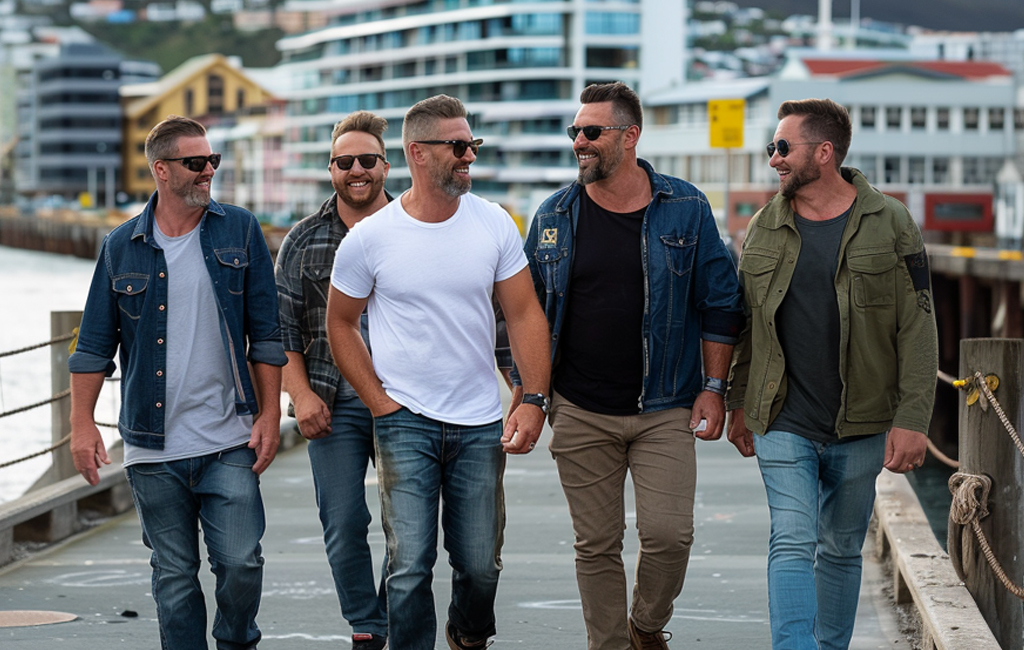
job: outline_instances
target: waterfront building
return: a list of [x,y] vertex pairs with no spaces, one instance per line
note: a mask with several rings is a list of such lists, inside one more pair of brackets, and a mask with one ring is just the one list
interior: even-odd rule
[[124,174],[123,180],[125,191],[133,201],[144,201],[156,188],[145,156],[145,139],[154,126],[171,114],[190,117],[206,124],[211,124],[236,112],[264,105],[275,97],[270,92],[246,73],[238,62],[218,54],[210,54],[191,58],[160,79],[149,83],[124,86],[120,93],[123,106]]
[[306,34],[287,37],[277,43],[283,58],[280,66],[292,83],[287,92],[286,145],[291,158],[284,174],[291,193],[291,209],[295,217],[313,212],[331,192],[327,166],[333,125],[351,111],[367,108],[390,120],[386,149],[392,166],[387,187],[396,194],[411,183],[400,143],[402,117],[411,104],[437,93],[451,94],[466,102],[474,134],[485,139],[473,169],[473,191],[504,205],[515,217],[526,218],[548,194],[576,178],[576,167],[565,131],[577,111],[579,93],[588,83],[622,80],[643,94],[683,84],[687,3],[676,0],[537,0],[529,1],[498,0],[292,0],[286,9],[320,11],[329,16],[329,26]]
[[31,73],[17,91],[18,142],[15,148],[15,181],[18,194],[27,199],[44,200],[80,201],[85,208],[100,205],[113,207],[116,194],[122,189],[119,180],[121,168],[121,111],[117,92],[121,85],[156,79],[161,71],[155,63],[127,60],[121,55],[97,43],[73,43],[61,46],[56,56],[35,59]]
[[[872,183],[905,202],[929,230],[960,229],[960,218],[986,223],[992,231],[992,195],[997,176],[1008,160],[1024,170],[1024,110],[1012,72],[996,62],[919,60],[904,52],[822,52],[793,49],[778,76],[690,85],[644,97],[649,120],[639,152],[654,162],[655,167],[688,179],[705,189],[720,215],[724,215],[724,195],[728,178],[731,232],[742,230],[746,221],[777,188],[777,177],[766,161],[765,144],[772,139],[777,122],[775,111],[784,100],[826,96],[848,107],[853,121],[853,142],[845,164],[861,169]],[[711,99],[746,99],[744,147],[728,151],[710,148],[707,103]],[[943,199],[943,195],[958,195],[963,202]]]

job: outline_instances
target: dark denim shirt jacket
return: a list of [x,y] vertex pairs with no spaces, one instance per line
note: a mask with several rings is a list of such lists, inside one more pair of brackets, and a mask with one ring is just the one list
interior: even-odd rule
[[[637,164],[646,172],[650,180],[653,198],[644,215],[641,232],[642,262],[644,270],[645,308],[641,330],[645,354],[642,392],[638,397],[638,413],[679,407],[690,408],[703,386],[701,339],[734,346],[745,323],[736,268],[729,253],[721,239],[709,204],[703,193],[686,181],[656,173],[648,162],[638,158]],[[576,182],[552,195],[539,207],[528,233],[525,249],[535,288],[550,325],[552,361],[557,360],[559,334],[563,323],[574,255],[574,232],[579,217],[581,184]]]
[[[153,238],[154,214],[158,196],[155,192],[143,212],[110,232],[103,242],[83,315],[76,348],[68,363],[71,373],[114,373],[114,354],[120,349],[122,405],[117,426],[126,443],[149,449],[163,449],[165,433],[164,418],[168,282],[165,255]],[[211,201],[199,225],[201,247],[214,288],[220,314],[221,336],[233,375],[236,414],[253,416],[259,411],[246,360],[282,367],[287,361],[281,341],[272,260],[257,219],[244,209]]]

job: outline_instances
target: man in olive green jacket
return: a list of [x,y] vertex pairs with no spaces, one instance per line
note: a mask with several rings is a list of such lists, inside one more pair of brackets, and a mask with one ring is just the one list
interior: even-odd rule
[[851,637],[861,578],[861,551],[874,501],[874,481],[882,467],[901,473],[923,464],[937,372],[937,342],[927,257],[921,234],[904,205],[873,188],[858,170],[840,167],[851,142],[851,125],[846,109],[829,99],[783,102],[774,141],[767,146],[771,166],[779,173],[780,191],[750,222],[739,265],[748,311],[748,325],[734,352],[727,403],[731,416],[728,437],[744,456],[757,455],[771,512],[768,570],[769,608],[774,650],[846,650]]

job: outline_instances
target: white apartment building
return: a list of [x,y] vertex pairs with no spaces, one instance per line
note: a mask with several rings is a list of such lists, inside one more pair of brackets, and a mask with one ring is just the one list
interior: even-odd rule
[[485,139],[473,169],[473,191],[499,203],[521,218],[527,218],[544,197],[576,177],[576,167],[565,131],[577,111],[579,93],[589,83],[622,80],[643,94],[683,84],[687,3],[678,0],[332,0],[293,0],[285,9],[326,12],[331,16],[328,27],[277,42],[284,58],[279,67],[291,80],[291,89],[281,93],[288,99],[285,146],[292,155],[285,173],[296,216],[314,211],[331,192],[327,167],[333,124],[356,109],[372,110],[390,121],[386,148],[392,167],[387,187],[395,194],[410,184],[400,140],[403,113],[415,102],[441,92],[464,100],[475,136]]

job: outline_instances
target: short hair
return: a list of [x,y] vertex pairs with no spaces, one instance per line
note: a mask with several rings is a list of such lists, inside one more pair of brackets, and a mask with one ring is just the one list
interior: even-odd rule
[[336,124],[333,130],[331,143],[333,147],[339,137],[345,133],[354,132],[364,132],[374,136],[380,145],[382,152],[386,153],[386,149],[382,135],[388,128],[388,123],[386,119],[366,110],[359,110],[350,114]]
[[621,126],[636,125],[642,132],[643,124],[643,113],[640,99],[636,92],[623,82],[611,82],[613,83],[593,84],[589,85],[581,92],[580,99],[581,104],[612,102],[615,116],[621,122]]
[[852,126],[849,114],[845,107],[828,98],[822,99],[813,98],[809,99],[784,101],[778,111],[778,120],[790,116],[804,116],[801,129],[802,136],[812,141],[827,141],[832,143],[836,168],[839,169],[849,150],[852,136]]
[[177,141],[183,137],[206,137],[206,129],[202,124],[190,118],[176,115],[170,115],[154,127],[147,136],[145,143],[145,153],[149,167],[152,173],[156,161],[177,156]]
[[411,107],[406,113],[403,124],[403,146],[407,146],[415,140],[428,139],[433,135],[430,131],[438,121],[445,119],[467,118],[468,113],[462,102],[457,98],[442,94],[422,100]]

